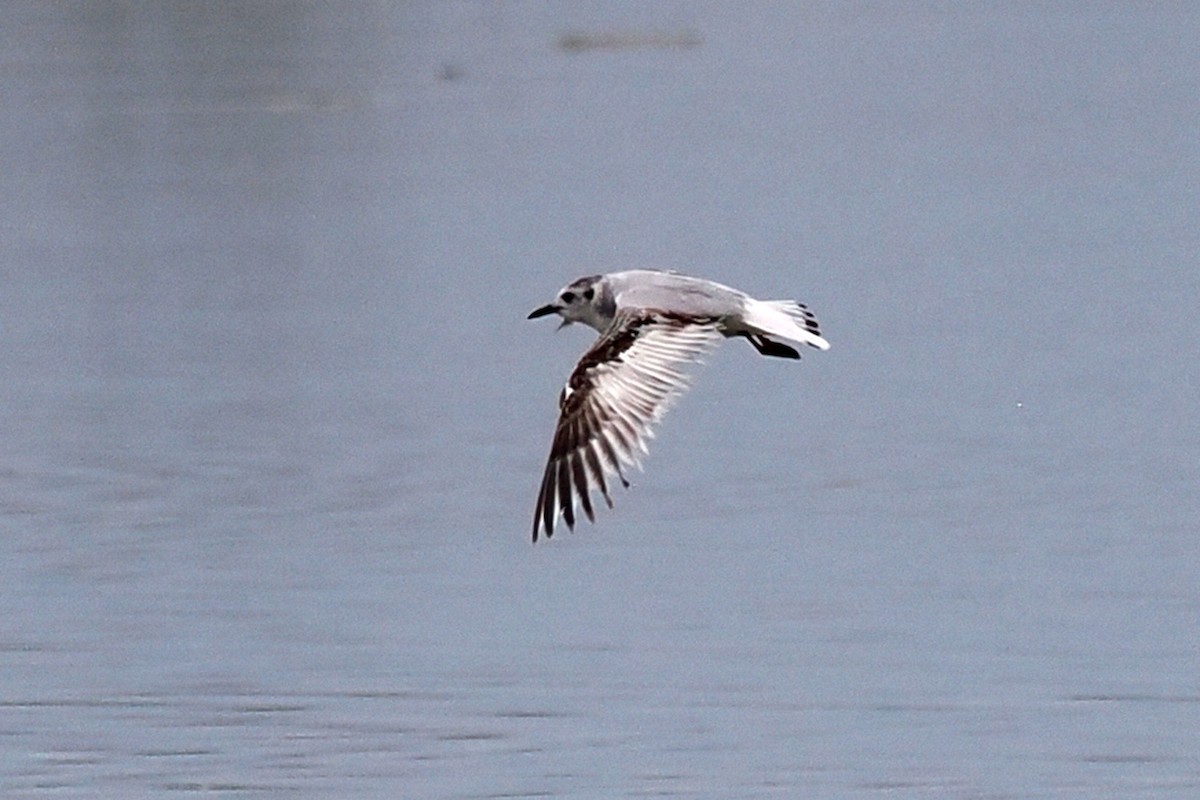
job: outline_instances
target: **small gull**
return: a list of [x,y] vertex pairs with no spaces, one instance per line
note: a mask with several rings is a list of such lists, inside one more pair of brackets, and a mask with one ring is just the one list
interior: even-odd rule
[[764,356],[799,359],[799,351],[774,339],[783,339],[825,350],[829,348],[812,313],[802,304],[789,300],[760,301],[723,284],[672,272],[635,270],[581,277],[561,289],[554,301],[529,313],[529,320],[557,313],[562,319],[559,328],[581,321],[601,334],[576,365],[559,398],[560,414],[537,500],[531,536],[536,543],[541,531],[549,539],[560,514],[570,530],[574,527],[576,506],[594,523],[591,491],[598,490],[611,509],[608,480],[615,477],[628,489],[624,467],[639,466],[654,425],[689,384],[682,368],[698,360],[724,337],[743,336]]

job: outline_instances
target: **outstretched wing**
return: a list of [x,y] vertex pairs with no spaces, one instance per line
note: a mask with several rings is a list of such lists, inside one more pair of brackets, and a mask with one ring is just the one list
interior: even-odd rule
[[541,529],[549,539],[560,512],[569,529],[573,529],[576,505],[581,505],[589,520],[595,522],[590,493],[597,488],[611,509],[607,480],[615,476],[628,488],[622,467],[639,464],[640,455],[647,453],[647,440],[653,436],[652,427],[689,384],[681,368],[696,361],[722,338],[717,318],[687,316],[659,310],[638,308],[620,310],[609,328],[580,359],[560,397],[560,413],[535,510],[532,539],[536,542]]

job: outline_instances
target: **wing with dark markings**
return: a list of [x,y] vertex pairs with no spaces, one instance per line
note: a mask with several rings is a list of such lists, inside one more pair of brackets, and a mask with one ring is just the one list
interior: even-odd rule
[[580,506],[590,521],[595,519],[591,493],[597,489],[610,509],[609,479],[615,478],[628,488],[624,467],[640,465],[640,456],[647,453],[647,442],[653,436],[652,427],[689,384],[682,368],[698,359],[722,338],[716,318],[697,318],[651,309],[623,309],[615,317],[612,325],[580,359],[560,397],[560,415],[535,509],[532,538],[536,542],[542,530],[549,539],[560,513],[569,530],[574,528],[576,508]]

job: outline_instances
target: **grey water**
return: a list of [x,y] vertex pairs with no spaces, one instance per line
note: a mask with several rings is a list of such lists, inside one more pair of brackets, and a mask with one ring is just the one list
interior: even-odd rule
[[[1200,797],[1200,314],[1200,13],[1187,4],[555,3],[191,3],[6,3],[0,15],[0,793],[5,798],[271,797],[1188,798]],[[767,296],[808,301],[833,346],[798,363],[762,358],[742,341],[721,346],[662,425],[643,472],[592,525],[531,545],[532,509],[563,382],[592,333],[524,318],[575,276],[633,266],[676,268]]]

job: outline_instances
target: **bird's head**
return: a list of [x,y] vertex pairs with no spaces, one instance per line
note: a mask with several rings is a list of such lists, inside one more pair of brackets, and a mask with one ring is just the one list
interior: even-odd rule
[[577,279],[560,290],[553,302],[536,309],[528,315],[528,320],[557,313],[562,319],[559,329],[575,322],[581,322],[601,332],[607,329],[615,313],[615,305],[610,288],[603,276],[596,275]]

